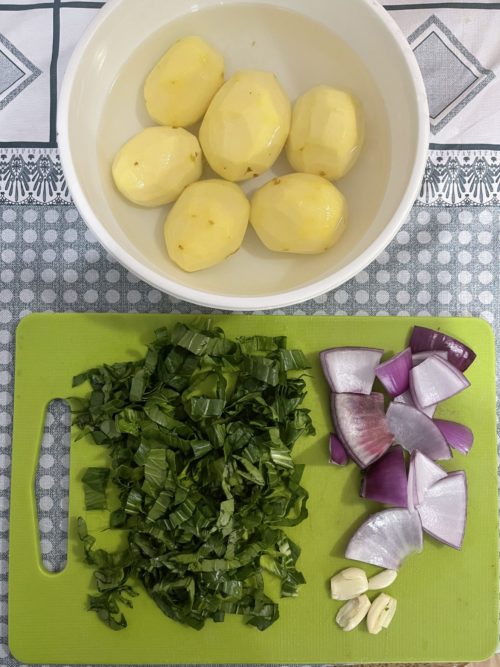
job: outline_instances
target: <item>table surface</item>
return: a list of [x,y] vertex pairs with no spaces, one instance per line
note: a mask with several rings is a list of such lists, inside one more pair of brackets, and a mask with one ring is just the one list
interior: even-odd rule
[[[340,288],[301,305],[273,312],[323,315],[474,315],[491,322],[498,337],[500,332],[500,44],[497,39],[500,16],[500,2],[408,2],[389,0],[384,4],[409,40],[423,73],[430,103],[431,142],[428,163],[420,193],[408,219],[392,243],[369,267]],[[171,298],[142,283],[115,262],[97,243],[72,204],[59,163],[56,139],[57,94],[67,61],[79,37],[103,3],[91,1],[41,0],[0,0],[0,505],[0,666],[13,667],[19,664],[9,653],[7,642],[8,515],[9,510],[14,336],[19,319],[33,311],[90,311],[195,313],[207,311]],[[53,404],[47,420],[36,484],[38,499],[42,553],[46,567],[56,571],[64,566],[67,514],[68,454],[60,455],[69,419],[61,404]]]

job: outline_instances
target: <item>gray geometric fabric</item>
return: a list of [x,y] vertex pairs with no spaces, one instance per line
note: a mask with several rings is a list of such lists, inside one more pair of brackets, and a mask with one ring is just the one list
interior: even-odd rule
[[[373,314],[475,313],[492,322],[498,303],[499,212],[499,205],[484,209],[416,208],[391,245],[373,264],[344,286],[305,304],[275,312],[330,312],[334,314],[367,314],[366,307]],[[70,206],[8,206],[0,208],[2,262],[0,300],[0,323],[8,323],[34,310],[76,311],[175,312],[202,312],[202,309],[172,298],[141,282],[113,260],[98,243],[84,224],[75,208]]]
[[7,39],[4,35],[0,34],[0,110],[8,104],[16,97],[41,74],[40,69],[36,66]]
[[[478,79],[473,73],[446,45],[437,33],[433,32],[413,50],[421,70],[425,82],[428,98],[430,115],[433,120],[441,113],[461,94]],[[439,62],[439,68],[435,70],[436,62]]]
[[439,18],[433,14],[417,28],[408,38],[421,70],[429,102],[431,131],[436,134],[473,100],[476,96],[495,76],[493,72],[483,67],[477,59]]
[[0,94],[4,93],[9,88],[23,76],[23,71],[19,68],[9,59],[7,55],[0,51]]

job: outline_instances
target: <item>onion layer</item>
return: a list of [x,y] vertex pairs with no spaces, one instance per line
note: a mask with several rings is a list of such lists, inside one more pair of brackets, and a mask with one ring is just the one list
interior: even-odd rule
[[428,489],[440,480],[445,478],[447,474],[440,466],[426,456],[421,452],[417,450],[412,453],[410,464],[410,468],[413,472],[414,492],[414,501],[416,507],[424,502],[425,495]]
[[419,326],[415,326],[413,330],[410,342],[410,347],[414,353],[433,350],[444,350],[448,352],[448,361],[461,371],[465,371],[473,362],[476,356],[472,349],[454,338],[441,332],[431,329]]
[[376,375],[391,396],[397,396],[409,389],[409,375],[412,364],[412,354],[410,348],[407,348],[390,359],[378,365],[375,370]]
[[433,405],[445,400],[467,388],[470,384],[461,371],[456,368],[450,363],[436,356],[431,356],[410,371],[410,388],[414,402],[418,407],[423,408]]
[[423,544],[423,539],[421,522],[417,512],[411,512],[405,509],[396,508],[384,510],[369,517],[354,534],[347,547],[345,554],[347,558],[375,565],[387,569],[397,570],[407,556],[414,552],[421,552]]
[[451,421],[436,419],[433,421],[438,427],[443,435],[447,443],[454,449],[466,455],[470,450],[474,441],[474,437],[472,431],[467,426]]
[[418,409],[426,415],[432,419],[438,405],[432,405],[421,409],[417,407],[413,399],[410,391],[409,390],[394,398],[394,402],[398,403],[402,403]]
[[419,506],[418,511],[422,522],[422,526],[425,531],[438,540],[456,549],[460,549],[462,545],[465,531],[467,512],[467,483],[465,473],[461,471],[457,471],[436,482],[425,494],[424,502]]
[[365,498],[389,505],[406,508],[408,506],[407,499],[407,480],[404,454],[401,447],[397,446],[395,447],[390,447],[386,453],[366,470],[362,483],[361,492],[361,496]]
[[334,434],[330,434],[329,441],[330,463],[336,465],[343,466],[347,464],[349,460],[349,457],[342,443]]
[[451,452],[440,430],[432,420],[416,408],[401,403],[393,402],[389,407],[387,414],[388,425],[398,444],[411,453],[415,450],[419,450],[434,460],[451,459]]
[[335,426],[336,433],[352,459],[363,469],[382,456],[395,439],[388,428],[384,410],[384,400],[382,394],[373,393],[367,396],[358,394],[332,394],[331,402],[332,416]]
[[413,464],[412,466],[412,459],[410,459],[410,464],[408,469],[407,492],[407,506],[410,511],[414,511],[417,504],[416,500],[415,477],[415,469]]
[[339,347],[325,350],[320,353],[320,359],[324,375],[330,386],[332,392],[341,393],[348,393],[370,395],[375,377],[375,368],[379,363],[384,350],[370,348],[356,347]]
[[444,360],[448,360],[448,352],[441,350],[435,350],[431,351],[424,351],[412,354],[412,365],[413,367],[418,365],[424,361],[431,356],[438,356]]

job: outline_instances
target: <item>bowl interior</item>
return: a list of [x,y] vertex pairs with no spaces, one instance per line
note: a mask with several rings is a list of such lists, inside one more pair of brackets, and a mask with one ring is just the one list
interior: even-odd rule
[[[414,86],[395,39],[383,21],[364,0],[308,0],[275,0],[273,5],[260,2],[247,3],[236,1],[217,3],[213,0],[178,3],[149,0],[147,13],[136,0],[121,0],[112,6],[87,43],[76,67],[68,108],[68,143],[77,179],[95,219],[85,218],[100,239],[104,230],[108,249],[123,263],[157,286],[181,295],[186,287],[217,297],[264,297],[307,288],[334,274],[344,278],[362,268],[359,258],[381,237],[399,204],[410,179],[417,149],[418,124]],[[151,210],[134,206],[123,199],[114,188],[109,168],[115,153],[126,140],[151,123],[142,98],[143,81],[154,64],[175,40],[190,33],[202,36],[225,55],[227,77],[239,69],[264,69],[274,71],[292,100],[312,86],[323,83],[350,90],[361,100],[366,116],[366,143],[356,166],[338,185],[349,201],[350,225],[339,243],[323,255],[291,255],[268,252],[249,227],[242,249],[228,260],[214,268],[192,274],[181,271],[169,259],[164,246],[162,228],[169,207]],[[292,171],[283,155],[271,171],[243,186],[248,194],[272,177]]]

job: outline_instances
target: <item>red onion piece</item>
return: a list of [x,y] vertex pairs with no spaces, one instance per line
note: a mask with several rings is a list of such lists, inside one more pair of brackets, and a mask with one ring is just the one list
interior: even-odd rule
[[391,396],[397,396],[409,389],[409,375],[412,364],[412,355],[410,347],[406,349],[392,357],[392,358],[378,365],[375,370],[376,375]]
[[[394,402],[401,403],[420,409],[414,402],[409,390],[394,398]],[[432,418],[438,405],[432,405],[427,407],[420,410],[422,412],[428,416],[428,417]]]
[[414,511],[417,504],[416,500],[415,477],[415,468],[412,462],[412,457],[410,463],[408,470],[407,491],[407,506],[410,511]]
[[474,436],[471,430],[467,426],[451,421],[436,419],[433,421],[438,427],[443,435],[447,443],[454,449],[466,455],[470,450],[474,441]]
[[463,372],[472,364],[476,356],[472,349],[454,338],[443,333],[435,330],[419,326],[415,326],[410,340],[410,346],[413,353],[432,350],[446,350],[448,353],[448,361],[459,370]]
[[465,531],[467,512],[467,481],[464,471],[457,471],[436,482],[425,494],[424,502],[418,507],[423,529],[430,535],[442,542],[456,549],[460,549],[462,545]]
[[460,371],[450,363],[436,356],[431,356],[423,362],[410,370],[410,388],[413,399],[418,407],[423,408],[433,405],[445,400],[467,388],[471,384]]
[[347,464],[349,460],[349,457],[342,443],[334,434],[330,434],[329,441],[330,463],[336,465],[343,466]]
[[389,505],[406,508],[408,506],[407,499],[407,481],[405,461],[403,449],[399,446],[389,448],[385,454],[375,462],[366,470],[362,483],[361,496],[365,498]]
[[421,522],[417,512],[410,512],[405,509],[396,508],[381,511],[369,517],[354,534],[347,547],[345,557],[351,559],[375,565],[387,569],[397,570],[407,556],[414,552],[421,552],[423,544],[423,539]]
[[433,350],[429,351],[424,351],[412,354],[412,365],[413,367],[418,365],[424,361],[431,356],[437,356],[443,359],[448,361],[448,352],[443,350]]
[[419,450],[433,460],[451,459],[451,452],[442,433],[432,420],[416,408],[402,403],[392,402],[389,407],[386,415],[389,428],[394,435],[396,442],[411,453],[415,450]]
[[413,491],[414,506],[416,507],[424,502],[425,495],[428,489],[436,483],[447,476],[447,473],[437,464],[426,456],[421,451],[416,450],[412,454],[410,461],[410,469],[413,473],[414,493]]
[[394,437],[388,428],[384,410],[384,399],[382,394],[374,393],[367,395],[341,393],[343,394],[332,394],[331,401],[332,416],[335,426],[336,433],[350,456],[361,468],[365,468],[382,456],[394,441]]
[[330,386],[332,392],[341,393],[348,393],[370,395],[375,377],[375,368],[379,363],[384,350],[370,348],[356,347],[338,347],[325,350],[320,353],[320,359],[324,375]]

